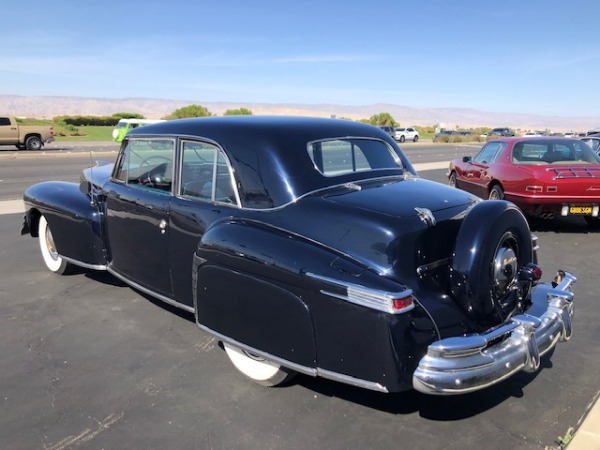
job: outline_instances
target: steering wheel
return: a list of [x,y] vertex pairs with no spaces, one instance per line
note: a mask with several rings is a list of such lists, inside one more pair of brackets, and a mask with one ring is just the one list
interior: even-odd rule
[[158,155],[153,155],[146,158],[140,162],[140,167],[151,165],[150,162],[151,160],[155,159],[169,163],[173,162],[172,161],[171,158],[166,157]]
[[[172,163],[172,159],[164,156],[157,155],[153,155],[146,158],[140,162],[140,167],[152,166],[156,166],[148,171],[146,176],[138,178],[138,183],[144,185],[155,185],[160,182],[160,177],[157,177],[157,174],[152,174],[157,170],[160,163],[166,163],[167,166]],[[151,163],[152,160],[157,160],[159,164],[155,163]]]

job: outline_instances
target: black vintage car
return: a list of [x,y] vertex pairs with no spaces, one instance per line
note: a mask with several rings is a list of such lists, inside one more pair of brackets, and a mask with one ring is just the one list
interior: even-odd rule
[[485,388],[521,370],[537,371],[542,355],[571,336],[574,277],[565,272],[554,284],[540,283],[541,271],[536,264],[537,243],[519,209],[506,201],[483,201],[462,191],[421,179],[390,135],[373,126],[343,120],[281,117],[223,117],[171,121],[132,130],[125,139],[115,164],[97,165],[83,171],[81,183],[47,182],[32,186],[25,192],[26,214],[22,233],[38,237],[47,269],[63,275],[75,265],[88,269],[105,270],[140,290],[194,314],[199,328],[217,337],[236,367],[251,379],[266,385],[279,385],[298,372],[385,392],[394,392],[412,388],[431,394],[459,394]]

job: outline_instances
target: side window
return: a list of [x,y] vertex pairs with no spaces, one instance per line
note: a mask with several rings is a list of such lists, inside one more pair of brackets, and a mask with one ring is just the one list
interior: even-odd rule
[[0,126],[8,126],[12,123],[10,123],[10,119],[5,117],[0,117]]
[[500,154],[502,149],[505,147],[505,144],[498,142],[493,142],[486,144],[474,159],[473,161],[480,164],[489,164],[494,162]]
[[175,141],[171,139],[131,139],[127,143],[117,163],[113,177],[132,187],[159,191],[165,193],[171,193],[173,177],[173,163],[175,147]]
[[226,157],[218,147],[208,143],[189,141],[184,141],[182,145],[182,171],[180,191],[180,195],[191,198],[230,204],[237,204],[233,181]]

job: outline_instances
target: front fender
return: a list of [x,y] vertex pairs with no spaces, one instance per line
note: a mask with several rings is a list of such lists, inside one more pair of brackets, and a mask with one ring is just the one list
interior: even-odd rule
[[37,237],[39,219],[41,215],[45,216],[52,231],[55,244],[60,255],[84,266],[99,267],[104,266],[106,262],[102,230],[102,214],[97,205],[86,195],[79,190],[79,185],[75,183],[53,181],[36,184],[27,189],[24,195],[24,200],[26,207],[25,222],[22,233],[29,232],[33,237]]

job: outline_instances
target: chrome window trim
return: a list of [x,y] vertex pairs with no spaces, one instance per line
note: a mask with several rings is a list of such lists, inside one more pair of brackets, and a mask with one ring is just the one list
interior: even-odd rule
[[[361,136],[344,136],[342,137],[319,139],[307,142],[307,152],[315,170],[324,177],[330,178],[358,173],[368,173],[380,170],[408,170],[404,165],[404,163],[398,154],[388,142],[380,138]],[[394,167],[373,169],[371,168],[366,170],[354,171],[332,174],[324,174],[316,165],[312,157],[310,157],[309,149],[311,145],[318,143],[338,141],[347,141],[349,140],[358,140],[380,142],[385,146],[393,158],[399,165],[398,167]]]
[[[124,151],[132,140],[137,141],[161,140],[172,141],[173,145],[172,151],[173,153],[171,173],[171,188],[170,192],[158,189],[154,189],[164,194],[174,195],[175,180],[177,155],[177,138],[169,135],[165,136],[158,135],[156,136],[147,136],[141,137],[129,136],[124,139],[110,177],[110,181],[130,187],[129,186],[136,188],[138,185],[128,183],[127,180],[121,180],[115,177],[117,172],[118,172],[124,157]],[[127,154],[127,165],[129,165],[129,151]]]
[[[241,200],[238,189],[234,170],[229,157],[222,147],[218,143],[213,140],[190,136],[180,136],[178,145],[179,155],[178,161],[179,165],[175,194],[177,198],[204,203],[209,203],[238,208],[242,208]],[[186,142],[191,142],[208,144],[214,146],[216,150],[213,162],[213,176],[211,199],[209,200],[191,196],[181,195],[181,186],[183,170],[184,146]],[[216,193],[216,183],[218,159],[219,153],[223,155],[227,166],[232,189],[235,197],[235,203],[228,203],[219,201],[215,199]]]

